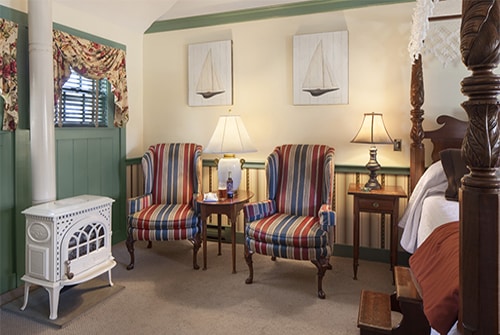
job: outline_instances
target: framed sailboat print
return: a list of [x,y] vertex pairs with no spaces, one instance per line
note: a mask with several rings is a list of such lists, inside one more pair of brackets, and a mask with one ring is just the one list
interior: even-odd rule
[[233,97],[232,86],[232,40],[193,44],[188,45],[188,104],[191,106],[231,105]]
[[294,105],[348,104],[348,32],[344,31],[312,34],[295,35],[293,39],[293,95]]

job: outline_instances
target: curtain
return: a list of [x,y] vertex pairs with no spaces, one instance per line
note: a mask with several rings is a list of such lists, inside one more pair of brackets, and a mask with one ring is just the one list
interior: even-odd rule
[[412,17],[412,23],[410,39],[408,50],[412,59],[412,63],[417,60],[419,55],[424,54],[429,54],[434,55],[445,67],[448,63],[460,61],[461,57],[460,50],[460,20],[456,20],[456,24],[448,25],[438,25],[430,29],[429,19],[433,15],[435,7],[439,2],[445,0],[417,0],[415,8]]
[[126,56],[125,51],[80,38],[58,30],[54,30],[54,76],[55,102],[56,106],[62,91],[62,87],[70,76],[70,66],[75,71],[81,75],[93,79],[101,79],[106,78],[112,86],[112,90],[115,104],[114,123],[115,127],[121,127],[125,126],[128,120],[128,98],[126,74]]
[[4,110],[2,130],[13,131],[17,128],[18,120],[18,101],[17,64],[16,60],[17,50],[18,24],[0,18],[0,32],[1,36],[0,41],[0,94],[4,100]]

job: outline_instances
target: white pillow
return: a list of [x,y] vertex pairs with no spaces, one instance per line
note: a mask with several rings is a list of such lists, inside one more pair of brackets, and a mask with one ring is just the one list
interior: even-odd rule
[[399,227],[404,228],[400,243],[403,248],[408,252],[413,253],[417,245],[417,235],[422,209],[423,199],[428,196],[441,193],[444,195],[447,185],[447,179],[443,169],[441,161],[437,161],[428,167],[418,182],[410,197],[408,204],[399,222]]
[[439,160],[430,165],[426,170],[417,183],[416,187],[412,192],[409,202],[411,202],[412,198],[416,198],[421,197],[421,193],[427,190],[444,182],[447,182],[447,178],[442,165],[442,162]]

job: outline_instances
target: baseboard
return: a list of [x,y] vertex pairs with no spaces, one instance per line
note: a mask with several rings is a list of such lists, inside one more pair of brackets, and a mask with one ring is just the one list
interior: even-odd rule
[[[0,306],[8,303],[24,295],[24,285],[21,286],[6,292],[0,295]],[[30,288],[30,291],[36,288],[35,286],[34,286]]]

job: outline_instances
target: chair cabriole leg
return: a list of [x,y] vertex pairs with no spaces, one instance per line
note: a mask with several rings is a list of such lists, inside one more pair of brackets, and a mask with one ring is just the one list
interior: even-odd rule
[[202,243],[201,240],[201,234],[198,232],[195,236],[193,240],[190,241],[193,243],[193,267],[196,271],[197,270],[200,268],[197,262],[197,254],[200,248]]
[[245,244],[244,253],[245,259],[249,269],[249,276],[246,280],[245,283],[247,284],[251,284],[253,281],[253,269],[252,252],[249,251],[247,246]]
[[127,249],[130,255],[130,262],[128,266],[127,265],[127,270],[130,270],[134,268],[135,259],[134,250],[134,240],[131,231],[129,230],[126,242]]
[[322,288],[322,281],[324,276],[327,269],[331,269],[332,268],[330,263],[329,262],[326,258],[323,257],[316,260],[311,260],[312,263],[317,267],[318,271],[317,276],[318,274],[318,297],[321,299],[325,299],[326,295]]

